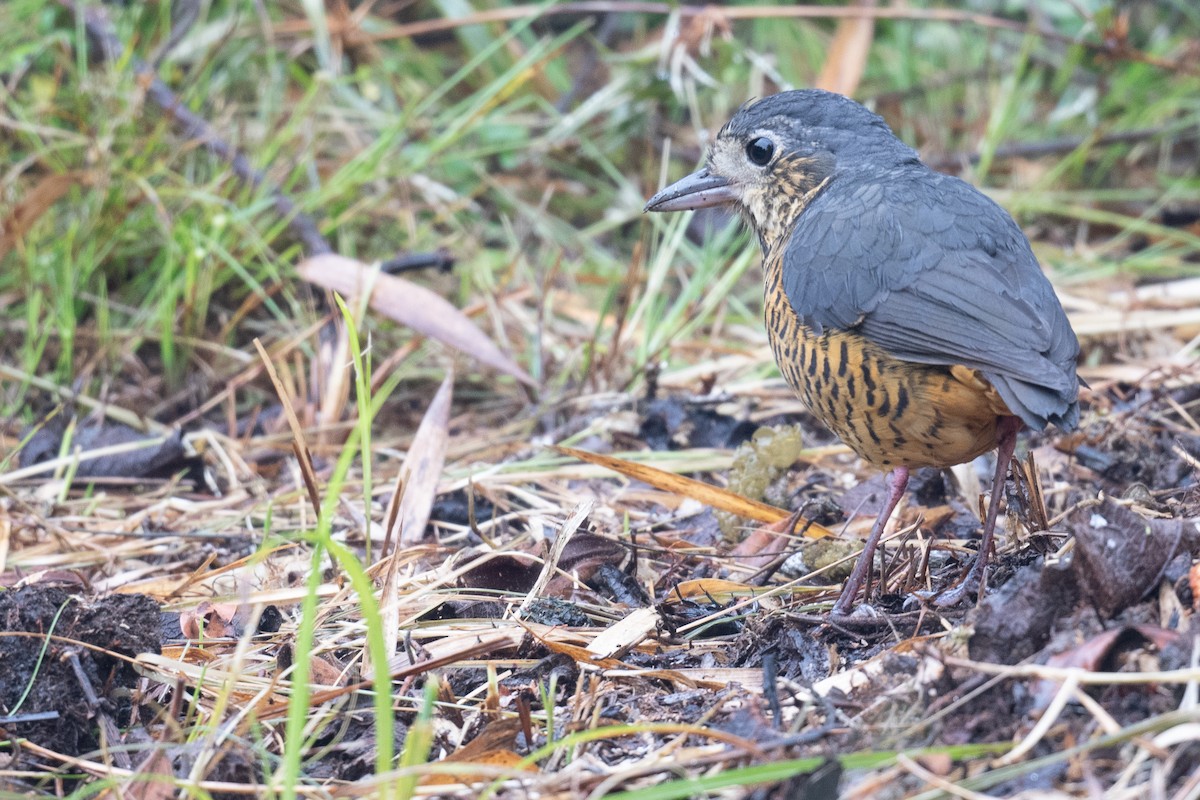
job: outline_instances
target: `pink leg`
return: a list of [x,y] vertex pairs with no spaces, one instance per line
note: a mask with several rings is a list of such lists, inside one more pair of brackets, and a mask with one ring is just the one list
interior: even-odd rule
[[998,422],[997,437],[998,456],[989,505],[978,552],[972,565],[965,577],[958,584],[939,595],[935,601],[936,605],[943,607],[954,605],[962,600],[977,586],[981,596],[985,586],[986,568],[989,559],[999,507],[999,500],[1003,492],[1007,472],[1014,453],[1017,435],[1023,425],[1017,417],[1005,417]]
[[873,526],[853,570],[831,612],[831,617],[843,617],[847,616],[857,594],[862,587],[873,562],[873,557],[887,522],[906,488],[909,475],[907,467],[897,466],[888,476],[888,497]]

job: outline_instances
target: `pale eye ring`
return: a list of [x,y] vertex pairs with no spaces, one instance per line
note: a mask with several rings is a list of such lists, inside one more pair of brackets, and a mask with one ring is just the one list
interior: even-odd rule
[[770,162],[775,153],[775,145],[768,137],[758,137],[747,144],[745,149],[747,156],[752,163],[759,166],[765,166]]

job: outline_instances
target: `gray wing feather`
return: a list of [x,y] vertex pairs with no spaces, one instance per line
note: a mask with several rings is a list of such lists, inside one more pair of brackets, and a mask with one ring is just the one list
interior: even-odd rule
[[794,310],[812,328],[855,329],[901,359],[936,365],[961,364],[982,371],[1015,414],[1037,430],[1051,422],[1070,430],[1078,420],[1076,360],[1079,344],[1023,233],[1004,210],[968,184],[916,165],[881,174],[851,173],[834,178],[844,185],[827,187],[800,216],[783,254],[784,289]]

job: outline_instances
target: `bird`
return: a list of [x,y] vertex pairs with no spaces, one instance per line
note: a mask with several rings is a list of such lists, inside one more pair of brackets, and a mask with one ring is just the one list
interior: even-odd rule
[[1023,231],[1004,209],[967,181],[931,170],[876,114],[846,96],[815,89],[785,91],[745,103],[717,133],[702,168],[659,191],[644,205],[647,212],[672,212],[716,206],[735,208],[757,237],[763,255],[764,321],[779,371],[814,415],[871,466],[888,471],[886,499],[830,615],[848,617],[867,577],[883,531],[916,468],[964,464],[994,449],[998,455],[977,556],[963,578],[933,599],[941,607],[962,602],[977,586],[982,597],[1000,498],[1020,430],[1077,429],[1079,422],[1078,340]]

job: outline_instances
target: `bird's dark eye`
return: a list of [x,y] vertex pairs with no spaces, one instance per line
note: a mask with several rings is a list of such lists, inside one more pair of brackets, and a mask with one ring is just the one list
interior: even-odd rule
[[759,166],[764,166],[769,163],[775,152],[775,144],[768,138],[764,137],[760,137],[747,144],[746,149],[746,153],[751,162]]

